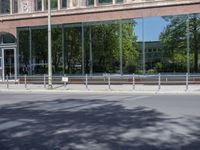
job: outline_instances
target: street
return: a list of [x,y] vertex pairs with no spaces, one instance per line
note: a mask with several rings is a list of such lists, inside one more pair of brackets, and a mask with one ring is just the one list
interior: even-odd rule
[[145,95],[102,93],[61,93],[57,94],[53,93],[22,93],[0,92],[0,150],[200,150],[200,99],[198,95]]

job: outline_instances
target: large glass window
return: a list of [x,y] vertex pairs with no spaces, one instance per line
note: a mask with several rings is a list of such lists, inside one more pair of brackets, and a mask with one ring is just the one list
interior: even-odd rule
[[48,35],[47,28],[45,27],[43,28],[33,28],[32,31],[32,61],[31,59],[32,65],[32,70],[33,74],[46,74],[48,69]]
[[[52,26],[52,58],[53,74],[79,74],[86,73],[91,74],[114,73],[118,73],[131,74],[168,72],[171,73],[181,73],[189,71],[194,72],[199,72],[200,65],[199,61],[200,55],[200,43],[198,42],[200,39],[200,15],[196,14],[189,15],[170,16],[158,17],[150,17],[117,21],[92,22],[81,24],[72,24]],[[38,27],[31,27],[31,32],[29,29],[19,30],[19,45],[20,73],[23,74],[29,72],[35,74],[42,74],[47,73],[48,67],[48,48],[47,27],[42,26]],[[0,43],[12,43],[16,40],[8,36],[0,36]]]
[[10,13],[10,1],[8,0],[0,0],[0,14],[6,14]]
[[141,19],[129,19],[131,20],[122,21],[122,52],[123,68],[123,72],[126,73],[139,73],[142,68],[141,62],[142,58],[141,56],[139,60],[139,57],[142,50],[139,48],[141,48],[141,44],[140,46],[142,40],[141,38],[142,32],[141,23]]
[[62,53],[63,55],[62,48],[62,31],[61,26],[53,26],[52,31],[52,65],[53,73],[56,74],[62,74],[63,72],[63,62],[62,55],[63,57]]
[[120,38],[119,27],[119,23],[107,22],[103,22],[99,23],[93,24],[92,23],[86,28],[85,33],[86,31],[85,37],[86,41],[85,44],[87,44],[85,49],[86,53],[86,59],[85,63],[86,67],[86,71],[92,73],[90,72],[97,73],[120,73],[120,69],[119,50],[120,52],[119,45]]
[[186,60],[187,62],[186,53],[186,23],[185,18],[187,16],[166,16],[164,17],[154,17],[144,18],[144,31],[145,53],[145,67],[146,73],[167,72],[186,72],[187,70],[187,65]]
[[18,33],[19,41],[19,46],[18,44],[19,52],[19,73],[22,74],[30,74],[31,65],[30,64],[30,58],[29,43],[29,29],[27,28],[22,28],[24,29],[20,29]]
[[82,67],[83,69],[82,62],[82,34],[81,25],[68,25],[70,26],[66,26],[64,30],[65,36],[65,41],[64,60],[64,72],[67,74],[81,74],[82,72]]
[[200,14],[192,14],[188,16],[188,26],[187,24],[189,35],[189,42],[187,42],[187,47],[191,48],[190,49],[190,71],[193,72],[200,72],[200,61],[199,63],[200,56],[200,41],[199,43],[200,39]]
[[[186,51],[187,53],[186,33],[186,20],[187,16],[183,15],[181,16],[169,16],[152,18],[148,18],[146,21],[147,24],[149,22],[148,28],[145,29],[147,30],[154,26],[154,30],[150,29],[155,32],[148,38],[146,38],[146,41],[154,41],[152,40],[153,38],[156,42],[158,38],[158,45],[152,50],[154,50],[153,55],[155,61],[153,63],[151,60],[152,64],[151,68],[157,71],[158,72],[187,72],[187,58]],[[146,47],[148,48],[148,44]]]

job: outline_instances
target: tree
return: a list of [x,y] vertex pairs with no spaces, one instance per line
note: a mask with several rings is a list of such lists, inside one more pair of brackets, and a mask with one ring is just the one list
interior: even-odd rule
[[123,23],[122,28],[122,32],[123,38],[122,42],[123,60],[124,72],[127,73],[134,73],[136,70],[138,60],[139,52],[139,46],[137,40],[137,36],[136,36],[134,31],[136,24],[137,23],[133,20],[128,20],[127,22]]
[[[118,22],[108,22],[101,24],[93,25],[89,27],[86,27],[86,32],[85,36],[86,36],[85,40],[87,41],[86,43],[86,47],[85,49],[87,54],[86,57],[86,68],[89,68],[89,61],[87,61],[89,58],[89,33],[89,28],[91,28],[92,39],[92,43],[93,65],[93,71],[97,73],[104,73],[102,72],[111,73],[119,73],[120,71],[120,23]],[[122,24],[122,48],[123,62],[124,72],[127,73],[133,73],[135,70],[138,57],[138,50],[137,39],[134,33],[134,29],[135,23],[132,19],[127,21],[123,21]]]
[[[193,60],[193,65],[192,69],[194,72],[198,72],[198,59],[200,44],[198,41],[200,40],[200,17],[195,14],[194,15],[190,15],[189,19],[187,15],[178,16],[162,17],[169,23],[163,32],[161,33],[160,38],[161,44],[163,44],[164,52],[164,57],[165,55],[163,62],[164,70],[173,71],[185,71],[186,69],[186,63],[187,57],[186,59],[187,37],[187,27],[186,23],[188,18],[189,20],[190,41],[190,47],[191,51],[190,55],[194,55],[194,58],[189,60]],[[168,64],[170,65],[165,65]]]

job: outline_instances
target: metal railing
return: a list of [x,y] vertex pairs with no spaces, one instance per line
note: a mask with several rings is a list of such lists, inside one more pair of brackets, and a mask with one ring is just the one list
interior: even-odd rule
[[[158,74],[144,75],[130,74],[124,75],[114,74],[92,75],[85,74],[87,75],[73,76],[64,76],[68,78],[67,82],[61,80],[63,76],[53,76],[53,80],[52,81],[54,88],[54,89],[60,87],[66,89],[66,88],[70,89],[69,85],[80,85],[84,87],[88,90],[93,90],[91,89],[95,84],[96,86],[100,85],[109,90],[114,89],[115,86],[120,85],[125,85],[129,86],[129,90],[136,90],[138,85],[139,86],[151,86],[158,87],[155,89],[160,90],[165,86],[172,85],[176,85],[176,86],[180,85],[184,87],[185,91],[188,91],[190,85],[195,85],[200,84],[200,74],[162,74]],[[18,76],[17,79],[13,77],[9,76],[6,76],[6,79],[0,81],[0,88],[4,88],[11,89],[15,85],[19,86],[20,84],[20,88],[31,89],[31,87],[38,85],[37,86],[42,89],[48,89],[48,75],[44,74],[46,75],[38,75],[30,76],[26,75]],[[77,90],[79,90],[79,87],[77,87]]]

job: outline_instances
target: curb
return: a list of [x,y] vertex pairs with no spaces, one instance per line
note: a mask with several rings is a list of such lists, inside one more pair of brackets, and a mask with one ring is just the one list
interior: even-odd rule
[[200,92],[198,91],[161,91],[139,91],[135,90],[129,91],[123,91],[101,90],[69,90],[54,90],[56,89],[48,90],[49,89],[44,90],[22,89],[23,90],[7,89],[0,89],[0,92],[6,92],[11,93],[9,92],[16,93],[49,93],[53,94],[72,93],[81,93],[88,94],[92,93],[107,94],[128,94],[147,95],[200,95]]

